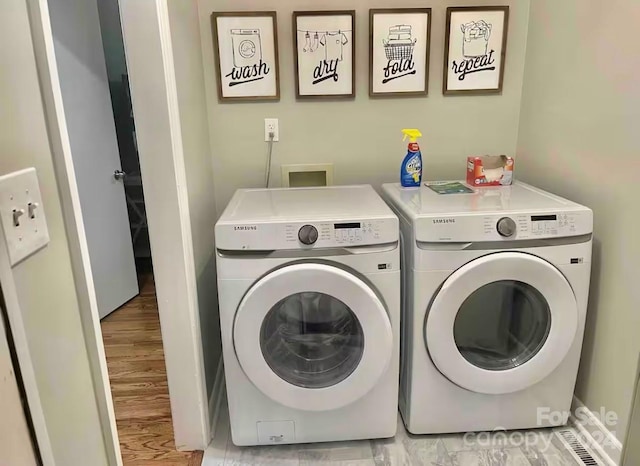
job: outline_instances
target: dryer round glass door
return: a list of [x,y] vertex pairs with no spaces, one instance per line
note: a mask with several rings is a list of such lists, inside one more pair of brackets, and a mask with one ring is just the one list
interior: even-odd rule
[[299,263],[278,269],[266,275],[253,285],[244,297],[237,310],[233,330],[234,345],[237,357],[244,372],[258,389],[275,401],[292,408],[317,411],[335,409],[350,404],[368,393],[378,382],[387,369],[393,353],[393,338],[391,325],[385,306],[369,285],[353,274],[340,268],[323,264]]
[[578,327],[578,308],[571,286],[561,272],[551,264],[533,255],[514,252],[505,252],[487,255],[466,264],[447,278],[432,301],[427,314],[425,329],[425,342],[432,360],[440,372],[457,385],[477,393],[500,394],[513,392],[527,388],[547,377],[566,357],[574,341]]

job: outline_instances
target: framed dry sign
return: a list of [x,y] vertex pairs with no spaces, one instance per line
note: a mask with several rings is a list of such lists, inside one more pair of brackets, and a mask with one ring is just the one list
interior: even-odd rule
[[309,11],[309,12],[293,12],[294,56],[296,68],[296,94],[299,99],[330,98],[351,98],[355,96],[355,11]]
[[451,7],[447,9],[447,26],[445,40],[445,57],[443,83],[443,91],[444,95],[459,94],[490,94],[501,93],[503,81],[507,41],[509,6],[477,6],[475,7]]
[[214,50],[216,61],[218,88],[218,98],[222,101],[259,100],[279,100],[280,95],[276,12],[213,12],[212,19]]
[[427,95],[428,91],[429,57],[431,22],[431,8],[419,8],[415,9],[370,9],[370,82],[369,93],[371,97],[384,96],[406,96]]

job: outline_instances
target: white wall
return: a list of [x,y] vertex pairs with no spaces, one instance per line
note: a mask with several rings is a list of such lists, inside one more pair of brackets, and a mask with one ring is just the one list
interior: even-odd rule
[[613,429],[622,441],[628,424],[640,343],[640,288],[637,283],[637,268],[640,261],[638,171],[640,167],[640,143],[638,137],[638,124],[640,120],[640,88],[637,81],[640,62],[634,18],[640,18],[640,3],[626,0],[596,0],[588,2],[577,0],[536,0],[531,2],[529,34],[516,167],[519,178],[588,206],[594,210],[594,258],[589,313],[576,394],[592,411],[603,406],[618,413],[620,421]]
[[217,219],[211,154],[209,142],[209,128],[207,110],[197,5],[195,1],[168,2],[173,54],[176,74],[176,84],[184,153],[184,161],[189,201],[189,206],[197,282],[198,300],[207,392],[210,398],[221,358],[221,347],[217,298],[217,285],[215,261],[214,228]]
[[56,464],[73,466],[107,464],[107,457],[83,333],[58,189],[54,172],[28,19],[26,2],[17,0],[0,2],[0,58],[1,75],[0,82],[0,144],[2,151],[0,170],[2,174],[31,166],[37,168],[51,240],[48,247],[16,266],[12,272],[21,313],[28,334],[28,345],[40,393],[41,402]]
[[[477,154],[515,154],[527,32],[529,1],[469,0],[464,5],[507,4],[511,7],[504,87],[502,96],[458,97],[442,97],[442,80],[446,6],[461,5],[457,1],[426,2],[419,0],[407,0],[400,5],[390,0],[326,0],[320,6],[316,0],[298,0],[287,2],[264,0],[258,5],[252,0],[199,0],[201,29],[218,211],[221,212],[235,190],[241,187],[260,187],[263,183],[267,147],[264,141],[264,117],[280,118],[280,142],[275,144],[272,185],[280,185],[280,164],[326,162],[334,163],[335,184],[360,183],[379,183],[399,180],[400,164],[407,150],[399,130],[408,127],[419,127],[425,136],[421,145],[425,161],[424,174],[426,179],[465,178],[466,156]],[[220,104],[217,100],[215,68],[210,16],[211,11],[277,10],[280,62],[281,99],[279,103]],[[292,10],[356,9],[357,41],[356,101],[334,102],[296,102],[293,59]],[[368,98],[369,8],[433,7],[429,94],[427,98],[374,100]]]

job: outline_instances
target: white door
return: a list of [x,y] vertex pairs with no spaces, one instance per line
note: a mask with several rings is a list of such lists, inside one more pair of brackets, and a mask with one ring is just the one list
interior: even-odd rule
[[293,408],[314,411],[337,409],[358,400],[372,389],[386,370],[391,359],[393,344],[391,324],[384,304],[373,290],[363,281],[350,272],[326,264],[300,263],[281,268],[260,279],[247,293],[237,309],[233,331],[234,347],[241,367],[256,387],[275,401]]
[[6,335],[4,319],[4,311],[0,308],[0,446],[0,465],[25,466],[36,466],[38,463],[21,397]]
[[49,0],[49,6],[55,53],[72,156],[78,187],[100,317],[105,316],[139,293],[124,187],[122,179],[115,179],[114,172],[121,169],[105,62],[96,0]]
[[548,262],[530,254],[511,252],[502,252],[481,257],[468,263],[449,276],[432,301],[426,318],[425,341],[431,358],[440,372],[455,384],[474,392],[490,394],[503,394],[525,389],[541,381],[557,368],[571,348],[578,328],[578,307],[572,288],[562,273]]

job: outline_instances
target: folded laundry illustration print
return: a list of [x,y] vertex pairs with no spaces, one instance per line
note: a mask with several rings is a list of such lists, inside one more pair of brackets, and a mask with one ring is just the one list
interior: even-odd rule
[[388,60],[394,60],[411,59],[413,55],[413,52],[417,39],[412,38],[412,25],[396,25],[389,28],[388,39],[383,39],[383,44],[385,49],[385,53]]
[[468,58],[473,57],[479,57],[487,54],[488,44],[492,29],[492,25],[482,20],[476,22],[472,21],[468,23],[461,25],[461,29],[464,36],[462,50],[463,48],[463,56]]

